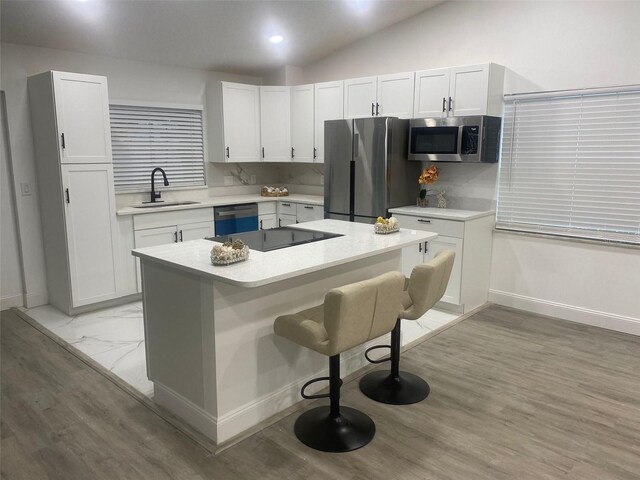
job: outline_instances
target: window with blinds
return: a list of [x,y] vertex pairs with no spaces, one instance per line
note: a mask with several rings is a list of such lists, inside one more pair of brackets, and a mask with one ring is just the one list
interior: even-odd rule
[[110,118],[115,187],[117,191],[148,189],[150,185],[150,174],[156,166],[164,169],[171,187],[205,186],[204,148],[203,139],[203,118],[201,109],[171,108],[125,105],[110,105]]
[[640,244],[640,85],[631,88],[587,90],[574,92],[505,96],[502,152],[498,188],[497,215],[497,228]]

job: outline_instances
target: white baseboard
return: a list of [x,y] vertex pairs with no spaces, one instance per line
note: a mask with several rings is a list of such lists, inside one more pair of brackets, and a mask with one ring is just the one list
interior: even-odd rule
[[18,294],[16,295],[9,295],[0,297],[0,310],[4,310],[16,307],[20,307],[24,306],[24,294]]
[[217,443],[217,419],[213,416],[178,393],[158,382],[154,382],[154,401],[168,410],[185,422],[189,424],[205,435],[213,441]]
[[41,292],[29,293],[25,295],[24,306],[28,308],[32,308],[48,304],[48,292],[45,291]]
[[636,318],[604,312],[589,309],[545,300],[502,291],[490,290],[489,295],[489,300],[496,304],[507,306],[549,316],[621,332],[640,336],[640,318]]
[[[239,407],[223,415],[218,418],[164,385],[154,381],[154,401],[205,435],[217,444],[225,442],[272,417],[303,400],[300,396],[300,389],[307,381],[320,376],[328,376],[328,357],[327,368],[306,378],[292,382],[277,390]],[[369,364],[364,357],[364,350],[374,345],[389,343],[389,334],[359,347],[354,348],[349,353],[341,355],[341,377],[345,377]],[[310,394],[315,393],[329,384],[320,383],[307,391]],[[385,352],[381,352],[379,355],[371,354],[372,357],[383,356]]]

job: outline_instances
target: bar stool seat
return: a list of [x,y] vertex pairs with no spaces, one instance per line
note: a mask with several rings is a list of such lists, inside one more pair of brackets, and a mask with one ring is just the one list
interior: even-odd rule
[[[401,299],[403,308],[391,333],[391,345],[370,347],[365,353],[366,358],[372,363],[392,362],[390,371],[379,370],[371,372],[363,376],[360,381],[360,389],[367,397],[382,403],[401,405],[416,403],[425,399],[430,394],[430,388],[427,382],[418,376],[410,373],[399,370],[400,354],[400,336],[402,319],[417,320],[435,305],[445,293],[452,270],[455,257],[455,252],[448,250],[437,253],[431,261],[414,267],[410,278],[406,279],[404,291]],[[390,348],[391,353],[390,357],[382,360],[373,360],[367,355],[371,350],[379,348]]]
[[[390,272],[374,278],[333,289],[326,294],[324,304],[290,314],[278,317],[273,324],[275,334],[329,357],[329,377],[322,377],[311,380],[302,387],[301,394],[306,399],[330,397],[330,405],[317,407],[301,414],[295,422],[294,431],[297,438],[311,448],[329,452],[344,452],[354,450],[368,444],[375,436],[375,424],[371,418],[358,410],[340,405],[340,353],[391,331],[402,308],[401,300],[405,277],[399,272]],[[307,395],[304,390],[312,384],[324,380],[329,380],[329,395]]]

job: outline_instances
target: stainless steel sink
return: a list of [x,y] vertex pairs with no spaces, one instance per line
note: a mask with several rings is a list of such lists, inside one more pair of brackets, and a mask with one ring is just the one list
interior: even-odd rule
[[134,205],[133,208],[157,208],[177,206],[184,205],[190,205],[202,203],[197,201],[182,201],[180,202],[157,202],[149,203],[141,205]]

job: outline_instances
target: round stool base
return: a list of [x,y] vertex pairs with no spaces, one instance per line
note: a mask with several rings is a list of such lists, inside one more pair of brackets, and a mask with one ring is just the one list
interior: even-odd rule
[[368,444],[373,438],[375,434],[375,424],[371,418],[358,410],[344,406],[340,406],[340,415],[336,418],[331,417],[329,405],[314,408],[300,415],[294,424],[294,431],[297,438],[306,445],[314,449],[326,452],[345,452],[355,450]]
[[367,374],[361,378],[359,385],[362,392],[368,397],[376,401],[383,403],[397,405],[404,405],[416,403],[426,399],[430,392],[430,388],[427,382],[421,378],[413,374],[405,372],[400,372],[398,378],[392,377],[389,371],[375,371]]

